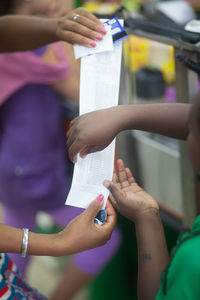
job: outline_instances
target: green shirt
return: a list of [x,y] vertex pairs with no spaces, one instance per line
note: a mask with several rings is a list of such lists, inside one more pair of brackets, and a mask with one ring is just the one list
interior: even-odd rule
[[195,220],[192,227],[191,231],[182,235],[178,240],[175,249],[173,250],[171,259],[168,266],[161,276],[161,282],[159,291],[155,299],[160,300],[164,299],[167,300],[191,300],[200,299],[200,215]]

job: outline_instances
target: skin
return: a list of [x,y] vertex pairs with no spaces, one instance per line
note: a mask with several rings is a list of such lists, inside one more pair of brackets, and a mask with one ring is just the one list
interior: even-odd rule
[[[52,84],[53,89],[57,91],[63,99],[67,99],[71,100],[77,104],[78,104],[79,96],[80,72],[80,60],[75,60],[74,57],[72,45],[68,43],[63,43],[62,46],[67,55],[66,59],[67,59],[70,65],[70,74],[65,78]],[[37,15],[41,15],[49,17],[49,18],[57,16],[62,13],[62,11],[67,9],[68,5],[65,4],[63,0],[46,0],[42,1],[38,0],[30,1],[30,2],[19,0],[14,0],[12,9],[10,11],[11,13],[19,15],[28,15],[32,16]],[[51,52],[52,55],[48,54],[48,59],[46,59],[47,63],[51,62],[52,64],[53,62],[57,63],[57,59],[55,53]],[[95,34],[101,39],[102,35]],[[42,59],[45,60],[45,58]]]
[[[116,214],[109,201],[106,207],[108,218],[104,225],[100,226],[95,224],[94,221],[95,216],[102,207],[103,197],[95,199],[85,211],[69,223],[66,228],[57,234],[40,234],[29,232],[29,239],[27,253],[33,255],[61,256],[71,254],[104,245],[110,238],[113,230],[116,224]],[[1,238],[0,247],[0,252],[17,253],[21,253],[23,230],[2,224],[0,224],[0,234]]]
[[111,194],[110,200],[114,208],[118,210],[123,215],[135,223],[136,233],[138,248],[138,299],[147,300],[153,300],[158,292],[161,274],[169,261],[169,256],[162,224],[159,214],[159,206],[155,199],[148,194],[141,188],[137,184],[130,170],[125,168],[122,160],[118,160],[116,172],[114,175],[113,182],[105,181],[104,184],[109,190]]
[[[98,35],[102,37],[106,33],[103,24],[93,15],[83,8],[78,8],[68,12],[64,17],[62,17],[49,19],[40,17],[30,16],[19,16],[9,15],[0,17],[0,52],[23,51],[37,48],[50,43],[62,40],[72,44],[76,43],[90,48],[95,46],[96,36]],[[73,17],[76,13],[80,15],[78,22],[73,22]]]
[[[88,47],[95,47],[90,43],[95,41],[97,34],[101,36],[105,33],[103,24],[93,15],[83,8],[79,8],[69,12],[63,17],[51,19],[36,17],[17,16],[9,15],[4,17],[0,17],[0,52],[4,52],[26,50],[36,48],[46,44],[61,40],[71,43],[76,43]],[[77,252],[103,245],[110,237],[112,231],[116,223],[116,215],[109,201],[106,209],[109,217],[105,225],[101,226],[94,224],[94,218],[102,206],[102,202],[97,198],[88,208],[86,211],[76,218],[62,231],[59,234],[51,235],[38,234],[30,232],[27,253],[34,255],[45,255],[58,256]],[[17,253],[21,253],[23,231],[20,229],[0,224],[0,234],[1,238],[0,247],[0,252]],[[33,15],[38,13],[36,6],[32,7],[32,12],[28,11],[30,3],[23,1],[24,5],[22,12],[25,14],[29,14]],[[39,9],[42,14],[44,6],[48,1],[33,1],[35,6],[35,3],[43,5]],[[73,21],[74,14],[80,14],[78,22]],[[12,13],[18,13],[17,6],[13,9]],[[17,0],[16,4],[20,3]]]
[[54,11],[56,11],[60,9],[61,5],[61,1],[59,0],[44,0],[42,1],[38,0],[30,1],[14,0],[13,2],[13,6],[10,12],[13,13],[18,14],[31,15],[35,15],[39,14],[44,15],[42,14],[49,15],[50,15],[54,13]]
[[[154,198],[137,185],[130,170],[125,168],[122,160],[118,160],[116,172],[114,175],[113,183],[107,180],[103,183],[109,190],[111,194],[110,200],[114,208],[118,210],[123,215],[135,223],[137,241],[138,245],[138,299],[146,300],[154,300],[159,289],[161,275],[169,261],[169,257],[163,228],[159,213],[159,208],[158,204]],[[189,158],[195,172],[199,174],[200,168],[200,159],[199,155],[200,151],[200,126],[198,126],[197,117],[198,119],[197,111],[200,110],[200,94],[198,94],[189,112],[187,121],[188,127],[187,142]]]
[[161,134],[167,136],[184,140],[187,138],[188,130],[187,122],[190,108],[190,104],[146,104],[142,105],[123,105],[88,113],[81,116],[73,120],[70,125],[70,129],[67,134],[69,155],[72,161],[76,162],[77,153],[80,153],[80,157],[84,157],[86,154],[102,150],[111,143],[111,141],[115,138],[117,134],[124,130],[133,129],[141,130]]
[[[80,80],[80,59],[76,60],[75,61],[74,54],[73,45],[66,43],[63,42],[62,45],[67,54],[67,58],[69,63],[70,63],[70,74],[65,79],[60,81],[53,84],[52,85],[53,89],[57,91],[64,99],[68,99],[74,102],[78,106],[79,102]],[[50,15],[52,17],[60,16],[64,15],[71,9],[73,4],[72,1],[58,0],[54,0],[57,4],[58,5],[54,5],[54,9]]]

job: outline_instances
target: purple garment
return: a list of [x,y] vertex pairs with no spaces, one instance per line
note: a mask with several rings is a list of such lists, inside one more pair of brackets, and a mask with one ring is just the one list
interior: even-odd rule
[[[70,74],[71,70],[66,53],[61,43],[57,42],[52,44],[48,47],[44,47],[37,49],[33,51],[18,52],[12,53],[6,53],[0,54],[0,63],[1,67],[0,72],[0,104],[4,103],[4,102],[18,90],[26,85],[31,83],[42,84],[51,84],[64,79]],[[41,56],[45,51],[45,50],[49,51],[57,57],[58,62],[51,63],[51,58],[49,62],[44,60]]]
[[[6,101],[0,109],[0,121],[2,129],[2,138],[0,144],[0,201],[3,202],[3,220],[5,224],[20,228],[28,228],[33,232],[35,229],[35,218],[37,210],[43,210],[50,214],[57,223],[63,226],[83,211],[81,209],[64,205],[65,200],[71,183],[66,174],[66,151],[65,134],[63,128],[63,122],[59,102],[59,98],[56,93],[46,85],[33,85],[28,85],[14,94],[11,98]],[[81,270],[87,274],[96,275],[101,271],[116,252],[119,247],[121,240],[121,235],[118,229],[114,230],[111,240],[105,245],[95,249],[79,253],[74,256],[74,264]],[[25,272],[29,259],[29,255],[24,259],[18,254],[11,254],[11,256],[18,266],[21,272]]]
[[0,141],[0,201],[14,208],[27,209],[47,209],[56,208],[63,206],[71,183],[67,177],[66,166],[66,144],[59,95],[46,85],[30,84],[21,89],[14,94],[0,107],[0,127],[2,130]]
[[[0,108],[0,138],[0,200],[3,204],[4,213],[3,216],[5,224],[16,227],[22,228],[26,227],[33,231],[35,226],[35,218],[37,210],[43,210],[49,213],[55,221],[64,226],[82,211],[78,208],[65,206],[64,205],[71,183],[67,175],[66,164],[66,143],[59,97],[49,86],[41,84],[30,84],[25,86],[13,94]],[[121,241],[121,236],[117,228],[113,233],[111,240],[105,245],[96,249],[82,252],[74,256],[74,262],[83,272],[94,275],[100,272],[117,250]],[[25,259],[16,254],[11,254],[20,269],[24,273],[29,259],[29,255]],[[40,49],[35,51],[35,54],[40,55],[44,52]]]

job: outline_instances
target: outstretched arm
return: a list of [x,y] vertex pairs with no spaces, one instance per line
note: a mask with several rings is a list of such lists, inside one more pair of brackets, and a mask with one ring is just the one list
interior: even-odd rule
[[105,181],[104,184],[109,190],[111,194],[110,199],[114,207],[123,215],[131,220],[135,223],[138,248],[138,298],[144,300],[154,300],[159,289],[160,277],[166,266],[169,261],[169,256],[162,224],[159,214],[159,208],[156,200],[140,188],[135,181],[129,169],[125,169],[122,160],[118,160],[117,165],[117,169],[113,181],[115,182]]
[[[97,40],[96,36],[104,34],[105,32],[103,25],[96,17],[83,8],[78,8],[69,12],[63,17],[52,19],[38,17],[20,16],[15,16],[13,15],[0,17],[0,52],[21,51],[32,49],[57,41],[62,40],[73,44],[75,43],[89,47],[93,47],[91,43]],[[73,16],[77,14],[80,15],[78,22],[73,21]]]
[[[85,211],[69,223],[66,228],[57,234],[38,234],[33,232],[29,232],[29,239],[27,253],[33,255],[61,256],[75,253],[100,246],[106,243],[110,238],[113,230],[116,224],[116,214],[108,200],[106,208],[108,217],[105,223],[101,227],[93,222],[96,215],[102,207],[103,201],[103,196],[101,196],[96,198]],[[0,252],[15,253],[21,253],[23,233],[22,229],[11,227],[0,223]]]
[[111,108],[88,113],[77,118],[72,121],[70,129],[68,132],[68,147],[71,160],[76,161],[76,156],[79,152],[82,157],[87,154],[93,152],[100,151],[110,144],[110,143],[118,133],[124,130],[133,129],[141,130],[156,133],[175,138],[184,140],[187,138],[188,130],[187,122],[190,108],[190,104],[145,104],[143,105],[122,105]]

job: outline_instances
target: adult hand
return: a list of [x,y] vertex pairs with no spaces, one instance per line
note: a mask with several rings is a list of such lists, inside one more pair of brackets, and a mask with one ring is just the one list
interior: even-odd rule
[[[99,41],[102,40],[103,36],[106,32],[104,26],[99,19],[89,12],[84,8],[79,7],[79,8],[73,10],[69,12],[65,16],[58,19],[56,34],[59,40],[63,40],[72,44],[77,44],[88,47],[95,47],[96,45],[95,41]],[[77,18],[74,19],[75,15]]]
[[124,167],[123,161],[120,158],[117,162],[117,168],[113,178],[113,182],[109,181],[108,180],[104,181],[104,185],[108,188],[111,194],[110,196],[110,200],[114,208],[116,209],[123,215],[136,223],[140,218],[144,217],[150,213],[159,211],[159,207],[158,204],[154,198],[143,190],[142,188],[138,186],[130,170]]
[[93,201],[87,209],[81,214],[70,222],[65,229],[58,234],[58,239],[60,239],[61,247],[61,254],[59,251],[59,255],[70,254],[83,251],[89,249],[104,245],[110,238],[113,230],[116,224],[117,218],[116,214],[112,206],[109,201],[107,201],[106,210],[107,214],[107,218],[106,222],[102,225],[98,225],[94,223],[94,219],[98,212],[101,210],[103,202],[103,197],[101,194],[97,199]]
[[87,154],[99,151],[103,149],[108,146],[115,137],[119,131],[118,124],[118,119],[114,112],[116,108],[112,108],[108,109],[105,109],[92,112],[83,115],[74,119],[70,124],[70,128],[67,134],[68,151],[70,159],[75,163],[77,159],[77,153],[80,152],[80,156],[83,157]]

